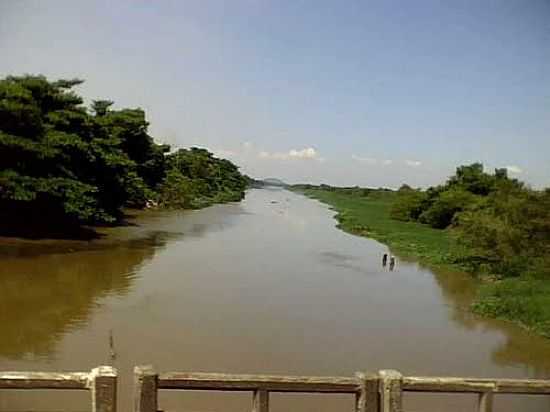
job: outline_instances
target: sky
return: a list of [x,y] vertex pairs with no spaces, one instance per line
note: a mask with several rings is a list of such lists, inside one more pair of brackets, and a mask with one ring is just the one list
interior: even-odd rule
[[417,0],[413,1],[321,0],[212,0],[154,1],[0,0],[0,75],[43,74],[51,79],[80,77],[85,83],[77,89],[89,102],[93,99],[113,99],[118,107],[141,107],[146,110],[151,133],[158,141],[178,147],[202,146],[237,163],[242,171],[256,178],[277,177],[290,182],[308,182],[350,186],[397,187],[403,183],[424,187],[442,182],[460,165],[480,161],[490,170],[507,166],[509,174],[537,187],[550,186],[550,0]]

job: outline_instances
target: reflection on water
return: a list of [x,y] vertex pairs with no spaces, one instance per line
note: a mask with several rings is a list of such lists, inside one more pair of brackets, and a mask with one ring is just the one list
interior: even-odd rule
[[361,273],[368,274],[370,273],[368,269],[360,264],[356,256],[348,255],[342,253],[336,252],[321,252],[320,255],[320,260],[327,265],[333,266],[338,269],[339,268],[350,270]]
[[155,232],[144,238],[124,241],[108,245],[94,245],[87,251],[74,251],[84,246],[80,243],[52,246],[48,252],[48,246],[39,243],[32,246],[18,247],[13,244],[2,248],[2,264],[0,268],[0,321],[3,337],[0,341],[0,356],[17,359],[21,358],[32,359],[52,356],[57,342],[63,335],[87,324],[92,310],[98,305],[102,298],[112,295],[122,296],[127,293],[137,272],[142,264],[153,257],[155,248],[163,246],[166,237],[163,233]]
[[[468,312],[475,285],[469,276],[423,268],[414,262],[400,259],[393,272],[381,266],[381,256],[389,250],[375,241],[347,234],[335,228],[334,213],[318,202],[281,190],[252,190],[241,204],[227,204],[192,212],[160,211],[137,214],[134,226],[104,230],[100,239],[89,242],[46,240],[30,242],[0,239],[0,322],[3,327],[0,342],[0,369],[41,370],[86,370],[108,361],[109,334],[112,329],[117,357],[114,364],[121,373],[119,408],[128,411],[132,403],[131,371],[135,364],[153,364],[159,371],[173,370],[351,376],[356,370],[398,369],[409,375],[449,375],[489,377],[550,377],[550,343],[507,323],[481,319]],[[166,410],[237,411],[249,409],[250,396],[161,393],[161,408]],[[319,411],[352,410],[353,401],[344,397],[294,396],[275,396],[273,411]],[[407,396],[406,411],[462,411],[472,407],[476,399],[463,397]],[[52,395],[37,397],[13,392],[0,396],[0,410],[59,410],[59,398]],[[549,409],[550,400],[536,398],[496,400],[496,410],[537,412]],[[80,400],[63,399],[66,410],[86,410]]]
[[493,348],[491,358],[496,364],[515,367],[523,369],[526,376],[533,378],[546,379],[550,376],[550,359],[549,352],[550,340],[527,332],[508,322],[481,318],[468,310],[471,303],[475,296],[476,286],[471,277],[465,274],[450,273],[440,270],[433,274],[446,301],[451,302],[452,314],[452,319],[466,329],[471,330],[481,329],[485,331],[501,332],[503,339]]

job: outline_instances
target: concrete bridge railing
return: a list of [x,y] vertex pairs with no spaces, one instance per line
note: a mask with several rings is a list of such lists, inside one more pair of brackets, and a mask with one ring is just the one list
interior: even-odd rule
[[252,393],[251,408],[252,412],[269,412],[269,393],[286,392],[317,393],[338,393],[349,394],[355,397],[355,412],[403,412],[403,392],[473,393],[478,395],[477,412],[492,412],[492,397],[497,394],[523,394],[550,395],[550,380],[504,379],[485,379],[442,377],[407,377],[394,370],[383,370],[375,374],[358,373],[353,377],[314,377],[292,376],[241,375],[171,372],[158,374],[149,366],[135,367],[135,412],[158,412],[157,396],[158,390],[200,390],[223,391],[246,391]]
[[91,370],[90,372],[72,372],[68,373],[50,372],[0,372],[0,390],[34,390],[38,389],[59,390],[86,390],[90,392],[91,398],[92,412],[116,412],[117,394],[117,370],[109,366],[101,366]]
[[[170,372],[158,374],[149,366],[136,366],[134,388],[135,393],[134,412],[159,412],[158,391],[165,390],[242,391],[251,393],[251,411],[256,412],[269,412],[269,393],[295,392],[306,393],[333,393],[348,394],[355,398],[355,412],[403,412],[403,392],[460,393],[472,393],[478,396],[477,412],[492,412],[493,397],[500,394],[519,394],[550,395],[550,380],[508,379],[487,379],[444,377],[407,377],[394,370],[384,370],[374,374],[358,373],[352,377],[269,376],[265,375],[240,375],[209,373]],[[88,372],[59,373],[55,372],[0,372],[0,390],[30,390],[37,389],[88,390],[91,395],[91,412],[117,412],[117,370],[109,366],[101,366]]]

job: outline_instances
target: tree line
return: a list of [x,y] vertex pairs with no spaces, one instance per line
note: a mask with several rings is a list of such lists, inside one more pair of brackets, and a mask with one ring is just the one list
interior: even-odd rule
[[82,98],[73,90],[82,80],[66,80],[50,81],[42,76],[8,76],[0,81],[0,215],[3,223],[28,224],[106,224],[121,221],[124,207],[142,208],[148,205],[183,208],[198,208],[217,202],[241,200],[248,181],[231,161],[217,158],[206,149],[195,148],[172,151],[168,145],[156,143],[149,133],[145,112],[141,109],[113,109],[113,102],[108,100],[93,101],[89,108],[85,106]]
[[413,189],[404,184],[399,190],[397,198],[391,210],[391,216],[400,220],[422,222],[435,228],[451,230],[457,240],[456,261],[476,273],[501,277],[525,277],[550,278],[550,189],[534,190],[518,180],[509,177],[506,169],[497,169],[492,174],[485,172],[481,162],[458,167],[455,174],[448,179],[444,184],[424,190]]

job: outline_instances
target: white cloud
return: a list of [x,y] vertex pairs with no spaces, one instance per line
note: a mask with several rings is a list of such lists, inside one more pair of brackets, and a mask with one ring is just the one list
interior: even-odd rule
[[268,159],[287,160],[291,159],[308,160],[313,160],[324,161],[325,159],[319,156],[318,152],[312,147],[301,149],[292,149],[285,153],[279,152],[273,152],[261,151],[258,153],[258,157],[264,159]]
[[362,163],[371,164],[369,165],[374,165],[378,163],[378,160],[374,158],[366,157],[362,157],[354,154],[350,157],[352,157],[352,159]]
[[506,166],[507,171],[511,173],[518,174],[524,173],[523,172],[523,170],[519,167],[516,165],[508,165],[510,166]]
[[386,166],[390,165],[394,162],[393,161],[389,159],[379,159],[368,157],[364,157],[357,155],[354,154],[351,156],[353,160],[363,163],[371,165],[382,164],[380,165]]
[[418,167],[422,165],[422,163],[421,161],[413,160],[406,160],[405,162],[408,166],[413,167]]
[[236,154],[235,153],[235,152],[231,150],[222,149],[214,148],[216,149],[212,149],[212,153],[217,157],[223,158],[226,157],[230,157]]
[[289,156],[294,158],[313,159],[318,157],[318,154],[314,148],[310,147],[309,148],[305,148],[300,150],[291,149],[289,152]]
[[289,159],[289,157],[288,153],[284,153],[274,152],[273,153],[265,151],[261,151],[258,153],[258,157],[262,159],[271,159],[284,160]]

